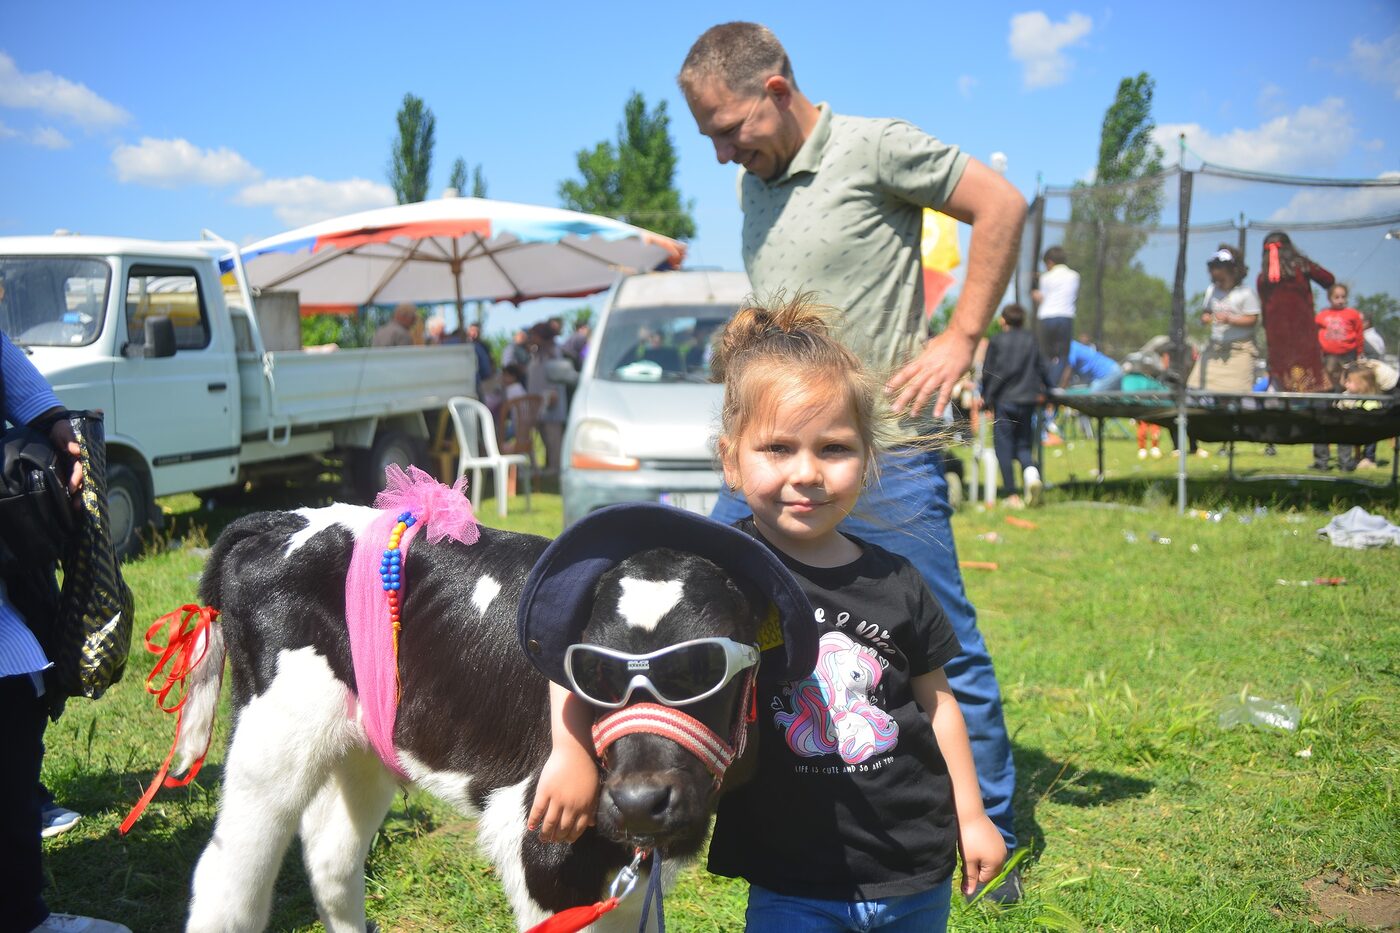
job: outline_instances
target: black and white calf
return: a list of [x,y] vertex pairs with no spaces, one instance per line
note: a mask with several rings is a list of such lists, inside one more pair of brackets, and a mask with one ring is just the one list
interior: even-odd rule
[[[610,748],[597,825],[573,845],[544,843],[524,825],[538,776],[549,752],[548,681],[536,668],[555,670],[558,646],[580,640],[638,654],[708,635],[754,644],[771,603],[779,606],[793,669],[808,661],[801,593],[763,548],[736,531],[659,506],[597,512],[555,541],[483,528],[476,544],[417,539],[408,552],[399,661],[401,692],[394,734],[400,764],[413,784],[478,817],[478,847],[494,862],[522,930],[570,906],[597,902],[636,845],[659,848],[668,858],[693,856],[704,838],[717,795],[715,777],[696,757],[659,735],[627,735]],[[363,861],[400,783],[367,742],[347,635],[345,579],[355,540],[381,513],[366,507],[336,506],[248,516],[229,526],[217,541],[201,584],[201,599],[222,612],[210,632],[208,653],[191,675],[176,771],[186,770],[208,744],[226,657],[235,713],[214,834],[195,869],[189,931],[261,930],[267,923],[275,878],[293,833],[299,834],[318,913],[331,933],[365,930]],[[685,711],[722,736],[730,735],[746,703],[738,680]],[[639,896],[603,919],[618,929],[636,928]],[[524,591],[531,610],[517,614]]]

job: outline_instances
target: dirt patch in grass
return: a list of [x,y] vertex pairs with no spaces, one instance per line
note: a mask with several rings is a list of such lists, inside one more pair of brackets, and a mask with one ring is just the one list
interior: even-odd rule
[[1344,874],[1328,873],[1309,879],[1304,885],[1315,905],[1317,913],[1313,918],[1317,923],[1341,919],[1350,925],[1366,929],[1387,931],[1400,930],[1400,888],[1389,886],[1368,889],[1354,885]]

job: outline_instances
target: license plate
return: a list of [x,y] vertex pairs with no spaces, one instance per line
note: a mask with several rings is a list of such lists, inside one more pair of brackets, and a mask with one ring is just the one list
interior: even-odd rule
[[665,492],[660,494],[659,501],[664,504],[683,509],[702,515],[709,515],[717,501],[717,493],[711,492]]

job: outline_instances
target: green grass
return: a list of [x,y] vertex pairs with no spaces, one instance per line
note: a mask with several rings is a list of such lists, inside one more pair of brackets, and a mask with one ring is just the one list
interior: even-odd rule
[[[1172,460],[1137,462],[1132,443],[1110,442],[1106,483],[1064,487],[1093,467],[1093,444],[1078,440],[1046,464],[1053,490],[1046,508],[1023,513],[1037,528],[1015,528],[1001,511],[966,507],[954,522],[961,559],[997,562],[995,572],[968,570],[966,580],[1001,678],[1018,770],[1018,828],[1027,847],[1025,902],[1008,910],[985,904],[955,909],[954,928],[982,930],[1306,930],[1315,926],[1305,881],[1343,879],[1359,893],[1396,883],[1400,868],[1400,745],[1400,591],[1395,550],[1356,552],[1332,547],[1314,533],[1334,512],[1358,503],[1397,518],[1396,493],[1321,483],[1224,483],[1215,458],[1191,461],[1193,507],[1228,510],[1219,522],[1175,514]],[[77,829],[46,843],[54,908],[118,919],[141,932],[180,929],[193,863],[209,837],[216,807],[227,711],[222,715],[210,764],[191,790],[163,790],[129,837],[119,837],[116,826],[168,750],[174,721],[156,712],[141,683],[150,666],[138,637],[127,678],[98,703],[75,703],[49,732],[45,779],[61,801],[85,814]],[[471,850],[472,822],[424,794],[400,795],[370,854],[368,910],[384,930],[512,930],[492,869]],[[172,520],[163,549],[125,567],[137,601],[138,632],[157,615],[193,599],[205,544],[237,510],[202,510],[191,496],[165,501]],[[668,927],[678,931],[735,930],[742,926],[743,885],[691,868],[667,901]],[[1295,704],[1302,712],[1297,731],[1218,726],[1219,711],[1242,693]],[[279,880],[273,929],[319,929],[294,847]],[[506,526],[547,533],[559,530],[559,497],[545,492],[529,514],[514,500]],[[1306,448],[1280,448],[1281,457],[1264,459],[1256,447],[1240,454],[1242,467],[1307,466]],[[263,507],[321,500],[335,490],[265,493]],[[1345,587],[1281,586],[1275,581],[1346,577]],[[494,500],[486,499],[481,519],[496,524]]]

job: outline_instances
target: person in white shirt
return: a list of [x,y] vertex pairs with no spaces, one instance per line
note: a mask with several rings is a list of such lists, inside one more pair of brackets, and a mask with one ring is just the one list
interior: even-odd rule
[[1067,256],[1062,246],[1051,246],[1044,254],[1043,259],[1046,270],[1040,277],[1032,296],[1037,305],[1037,319],[1039,323],[1042,354],[1049,363],[1052,385],[1058,385],[1067,362],[1072,338],[1077,299],[1081,275],[1066,264]]

